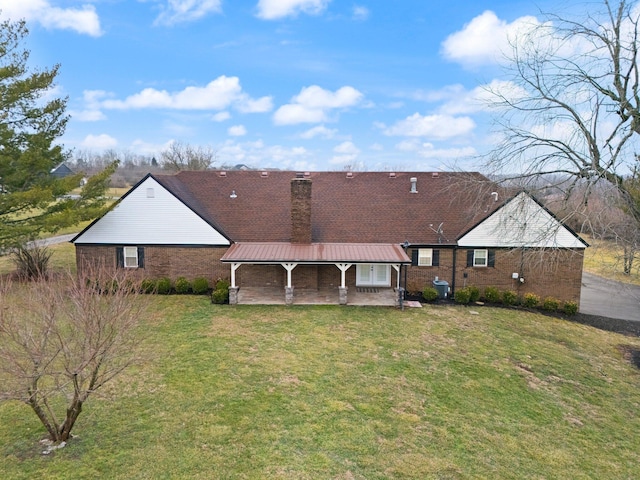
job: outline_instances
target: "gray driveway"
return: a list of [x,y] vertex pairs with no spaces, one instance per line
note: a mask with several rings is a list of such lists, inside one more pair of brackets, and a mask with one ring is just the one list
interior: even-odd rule
[[32,243],[36,246],[49,246],[67,242],[74,238],[78,233],[71,233],[73,234],[68,234],[51,237],[38,240]]
[[627,320],[640,321],[640,286],[631,285],[613,281],[587,273],[583,273],[580,306],[580,313]]

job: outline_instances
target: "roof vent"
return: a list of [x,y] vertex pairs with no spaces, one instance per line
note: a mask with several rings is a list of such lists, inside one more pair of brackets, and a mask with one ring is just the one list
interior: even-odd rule
[[347,172],[346,175],[347,178],[352,178],[353,176],[353,172]]
[[432,178],[437,178],[439,177],[439,173],[437,172],[433,172],[432,174]]
[[418,193],[417,188],[417,178],[415,177],[411,177],[410,180],[411,184],[411,188],[410,193]]
[[390,172],[389,174],[389,178],[396,178],[396,173],[394,172]]
[[303,172],[298,172],[297,171],[295,179],[296,178],[300,179],[305,177]]
[[492,197],[493,195],[494,202],[497,202],[498,200],[498,192],[491,192]]
[[308,178],[309,177],[311,176],[311,173],[307,171],[304,172],[304,177]]
[[261,177],[264,178],[268,177],[269,175],[268,171],[262,171],[261,173]]
[[219,174],[220,177],[225,177],[227,176],[227,172],[225,171],[220,171]]

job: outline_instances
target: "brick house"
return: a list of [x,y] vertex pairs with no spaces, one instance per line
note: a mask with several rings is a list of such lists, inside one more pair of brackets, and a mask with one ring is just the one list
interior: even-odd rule
[[287,303],[292,303],[296,290],[325,289],[335,292],[336,303],[347,304],[349,288],[371,287],[419,292],[436,279],[448,283],[449,294],[462,287],[474,285],[482,289],[489,286],[579,302],[585,242],[524,191],[508,196],[479,173],[405,172],[337,172],[235,171],[184,171],[174,175],[146,175],[109,212],[91,224],[73,239],[79,272],[89,261],[113,268],[127,268],[146,278],[206,277],[211,283],[222,277],[231,281],[231,303],[236,302],[239,288],[280,288]]

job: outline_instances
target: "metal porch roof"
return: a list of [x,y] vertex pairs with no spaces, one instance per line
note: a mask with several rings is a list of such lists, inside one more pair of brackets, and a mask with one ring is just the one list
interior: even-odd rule
[[283,242],[247,242],[247,243],[234,243],[221,258],[221,262],[248,263],[280,263],[284,262],[317,264],[322,263],[394,263],[409,264],[411,261],[401,246],[394,244],[348,243],[327,243],[295,244]]

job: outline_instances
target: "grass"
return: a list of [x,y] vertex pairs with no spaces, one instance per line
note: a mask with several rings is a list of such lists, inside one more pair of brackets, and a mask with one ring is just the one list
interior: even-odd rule
[[624,357],[623,350],[640,350],[640,340],[541,315],[503,309],[479,308],[474,316],[468,308],[431,306],[404,310],[329,306],[303,307],[213,306],[204,297],[157,297],[153,311],[144,321],[145,337],[140,347],[152,357],[89,401],[75,428],[76,437],[68,447],[43,457],[36,443],[44,434],[35,416],[26,406],[10,402],[0,404],[0,470],[5,478],[191,478],[243,479],[530,478],[635,478],[640,460],[640,371]]
[[630,275],[623,275],[623,254],[622,249],[612,242],[600,240],[592,238],[587,238],[590,247],[585,250],[584,266],[584,270],[595,275],[626,283],[630,283],[640,285],[640,255],[635,261]]
[[[71,271],[75,271],[76,267],[75,254],[75,248],[73,244],[66,242],[48,247],[53,252],[50,261],[50,268],[53,270],[64,270],[71,269]],[[0,256],[0,275],[8,274],[15,271],[16,267],[9,255]]]

